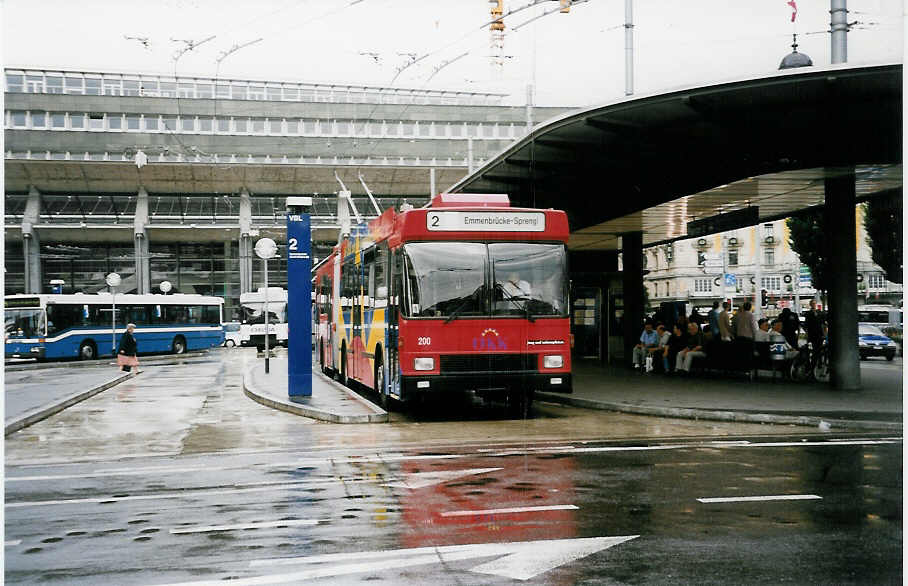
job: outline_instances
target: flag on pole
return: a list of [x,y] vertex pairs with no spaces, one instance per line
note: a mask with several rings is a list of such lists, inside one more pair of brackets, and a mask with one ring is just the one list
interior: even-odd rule
[[797,9],[796,0],[790,0],[786,3],[792,8],[791,22],[795,22],[796,17],[797,13]]

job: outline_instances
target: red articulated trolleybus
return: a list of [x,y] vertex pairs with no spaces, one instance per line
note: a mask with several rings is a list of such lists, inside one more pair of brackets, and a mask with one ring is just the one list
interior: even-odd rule
[[570,336],[566,245],[570,232],[564,211],[511,208],[506,194],[438,194],[427,207],[398,211],[389,209],[367,225],[355,226],[330,255],[313,269],[318,317],[318,356],[323,371],[346,384],[352,380],[375,390],[386,407],[389,397],[403,402],[430,394],[472,390],[485,399],[504,398],[518,415],[527,415],[535,390],[571,393]]

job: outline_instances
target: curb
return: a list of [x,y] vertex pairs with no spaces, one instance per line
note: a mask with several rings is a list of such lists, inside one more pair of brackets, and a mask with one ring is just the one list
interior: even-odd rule
[[[115,357],[107,357],[88,361],[69,360],[65,361],[20,363],[4,364],[4,371],[9,372],[36,370],[61,367],[72,368],[84,368],[98,366],[108,366],[116,364]],[[198,350],[179,355],[160,355],[140,356],[143,365],[165,365],[194,358],[200,358],[209,354],[209,350]]]
[[881,430],[902,432],[903,428],[902,423],[891,422],[829,419],[815,416],[804,416],[751,413],[684,408],[661,407],[634,405],[593,400],[548,393],[535,393],[537,399],[589,409],[613,411],[634,414],[698,420],[710,420],[731,422],[794,425],[813,427],[820,427],[825,423],[830,429],[849,430]]
[[383,423],[389,421],[389,414],[376,405],[343,386],[313,371],[313,376],[320,376],[331,385],[364,405],[373,412],[365,415],[343,415],[331,412],[269,395],[251,384],[251,372],[259,365],[255,365],[244,372],[243,381],[244,394],[251,399],[263,405],[282,411],[326,422],[343,424],[362,423]]
[[41,421],[75,404],[85,400],[126,380],[136,376],[138,372],[131,372],[110,380],[88,390],[78,392],[56,403],[39,407],[22,415],[15,419],[7,420],[5,424],[5,436]]

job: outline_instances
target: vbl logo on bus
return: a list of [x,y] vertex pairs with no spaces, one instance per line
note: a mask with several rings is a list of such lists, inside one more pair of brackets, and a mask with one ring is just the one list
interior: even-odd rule
[[495,329],[487,328],[482,332],[481,336],[472,338],[472,346],[474,350],[507,350],[507,343],[498,333]]

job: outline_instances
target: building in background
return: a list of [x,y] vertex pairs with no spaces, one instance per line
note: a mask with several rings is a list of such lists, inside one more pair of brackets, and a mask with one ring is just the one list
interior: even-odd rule
[[[375,217],[387,207],[405,202],[420,205],[527,132],[528,109],[534,124],[568,110],[503,106],[501,94],[307,83],[18,68],[5,69],[5,253],[6,294],[50,291],[50,280],[63,279],[63,292],[94,292],[104,288],[104,276],[111,271],[122,274],[125,292],[157,292],[160,281],[171,281],[175,291],[225,297],[225,317],[238,316],[240,293],[256,290],[264,281],[251,247],[259,237],[268,236],[283,244],[285,199],[289,195],[312,195],[314,255],[322,258],[337,240],[338,193],[343,182],[356,208],[350,216]],[[269,284],[286,287],[285,249],[280,247],[281,261],[269,263]]]
[[[794,308],[797,301],[803,311],[817,292],[811,282],[809,269],[803,265],[789,243],[789,232],[784,219],[699,238],[685,239],[650,247],[644,250],[645,279],[650,311],[654,311],[664,301],[684,301],[692,308],[698,307],[704,316],[714,301],[730,298],[736,306],[754,298],[755,291],[766,290],[767,303],[763,314],[774,317],[785,307]],[[863,221],[863,207],[858,204],[856,225],[857,237],[857,269],[859,281],[855,284],[860,298],[865,303],[900,306],[903,285],[889,282],[880,268],[872,262]],[[734,276],[724,291],[722,285],[723,255],[725,271]]]

